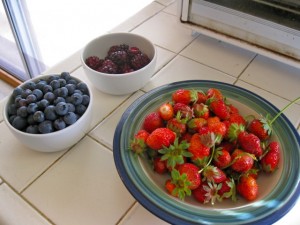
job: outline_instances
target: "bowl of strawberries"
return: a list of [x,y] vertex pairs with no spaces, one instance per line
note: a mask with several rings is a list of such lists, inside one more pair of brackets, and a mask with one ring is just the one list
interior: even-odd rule
[[283,113],[268,101],[245,89],[230,84],[213,81],[191,80],[172,83],[156,88],[137,99],[124,113],[119,122],[115,132],[113,146],[115,165],[124,184],[141,205],[160,218],[172,224],[271,224],[283,217],[294,205],[299,196],[300,190],[299,180],[300,138],[295,128]]

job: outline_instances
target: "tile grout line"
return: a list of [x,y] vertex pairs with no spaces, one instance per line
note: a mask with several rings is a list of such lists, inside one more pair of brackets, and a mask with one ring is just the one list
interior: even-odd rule
[[125,212],[116,223],[116,225],[120,225],[124,222],[124,218],[125,219],[128,214],[129,216],[130,211],[136,206],[138,206],[138,204],[136,200],[134,202]]

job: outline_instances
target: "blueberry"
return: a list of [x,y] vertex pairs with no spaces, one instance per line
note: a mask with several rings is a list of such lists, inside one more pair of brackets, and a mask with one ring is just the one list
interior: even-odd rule
[[71,95],[71,103],[75,105],[75,106],[81,104],[83,99],[82,95],[79,93],[75,93]]
[[50,120],[53,121],[57,119],[57,115],[55,109],[56,107],[54,105],[50,105],[45,108],[44,113],[46,120]]
[[88,88],[87,84],[83,82],[79,82],[77,85],[77,89],[78,89],[84,94],[88,94]]
[[27,120],[25,118],[18,116],[16,116],[13,120],[12,122],[12,126],[17,129],[20,130],[22,130],[26,128],[27,126]]
[[44,110],[48,105],[50,105],[49,101],[45,99],[43,99],[38,102],[37,103],[38,106],[40,110]]
[[64,87],[67,83],[65,79],[60,78],[58,81],[59,81],[60,85],[60,87]]
[[36,89],[38,89],[42,91],[43,90],[45,85],[47,85],[47,82],[45,80],[41,80],[39,81],[38,81],[36,85]]
[[60,102],[66,102],[65,98],[61,97],[58,97],[54,100],[53,104],[55,105],[59,103]]
[[26,99],[27,104],[34,103],[37,101],[37,97],[33,94],[31,94],[27,96]]
[[24,83],[23,88],[26,89],[34,90],[36,86],[36,83],[33,81],[28,81]]
[[55,107],[55,111],[58,115],[63,116],[67,114],[68,112],[68,104],[64,102],[59,102]]
[[66,124],[62,118],[57,118],[59,119],[56,119],[53,123],[54,128],[57,130],[61,130],[65,128],[66,126]]
[[40,123],[44,121],[45,117],[43,112],[42,111],[38,111],[33,114],[33,118],[35,122]]
[[22,93],[22,95],[21,93],[22,98],[26,98],[28,95],[32,94],[32,91],[29,89],[25,89]]
[[66,84],[66,86],[65,86],[68,90],[68,94],[71,95],[73,94],[76,89],[76,85],[74,84]]
[[67,103],[68,107],[68,112],[75,112],[75,106],[71,103]]
[[37,104],[35,103],[30,103],[27,107],[27,112],[30,114],[34,114],[37,110],[38,112],[38,108],[39,108]]
[[36,134],[40,133],[39,132],[38,125],[31,125],[27,127],[26,130],[27,133]]
[[17,108],[16,104],[12,103],[14,104],[9,104],[7,109],[8,115],[16,115],[17,113]]
[[72,78],[71,77],[71,76],[69,72],[62,72],[61,74],[61,78],[65,79],[67,81]]
[[83,115],[86,110],[86,106],[85,106],[81,104],[79,106],[78,104],[75,108],[75,113],[81,116],[82,115]]
[[33,116],[33,114],[29,114],[31,115],[28,115],[27,119],[27,123],[30,125],[32,125],[36,124],[36,121],[34,121]]
[[68,125],[74,124],[77,120],[77,116],[76,114],[72,112],[68,112],[63,118],[64,122]]
[[48,77],[47,80],[48,83],[51,83],[51,81],[56,80],[57,80],[61,77],[58,75],[52,75]]
[[50,82],[50,86],[54,89],[53,90],[57,89],[61,87],[60,84],[59,80],[53,80]]
[[77,89],[73,92],[75,93],[79,93],[77,94],[83,95],[83,92],[81,90]]
[[44,99],[45,99],[50,103],[52,103],[55,99],[56,98],[54,94],[51,92],[47,92],[46,94],[45,92]]
[[50,85],[46,84],[47,85],[44,85],[42,90],[44,94],[48,92],[53,92],[53,89]]
[[11,115],[11,117],[10,115],[8,119],[10,123],[11,125],[13,121],[17,116],[15,115]]
[[54,131],[54,128],[52,122],[48,120],[46,120],[42,122],[38,125],[38,128],[39,132],[43,134],[50,133]]
[[68,84],[72,84],[77,85],[78,82],[74,79],[72,78],[67,81]]
[[66,87],[62,87],[58,89],[57,95],[58,97],[62,97],[66,98],[68,95],[68,89]]
[[14,88],[13,93],[12,92],[13,97],[15,97],[22,94],[23,90],[19,85],[18,87]]
[[43,93],[40,89],[35,89],[32,91],[32,95],[33,93],[36,97],[38,101],[42,99],[44,94]]
[[27,106],[27,100],[23,98],[19,100],[18,105],[19,107],[23,106]]
[[25,118],[26,118],[28,114],[27,109],[27,107],[26,106],[22,106],[18,108],[17,111],[17,116],[19,116]]
[[82,102],[83,105],[88,106],[88,105],[90,101],[90,96],[85,94],[81,97],[83,97]]

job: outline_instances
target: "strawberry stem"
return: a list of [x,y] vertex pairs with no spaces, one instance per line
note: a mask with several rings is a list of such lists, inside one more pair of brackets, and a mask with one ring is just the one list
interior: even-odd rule
[[269,125],[273,125],[272,124],[285,110],[293,104],[297,102],[299,99],[300,101],[300,97],[297,98],[284,107],[273,119],[269,122]]

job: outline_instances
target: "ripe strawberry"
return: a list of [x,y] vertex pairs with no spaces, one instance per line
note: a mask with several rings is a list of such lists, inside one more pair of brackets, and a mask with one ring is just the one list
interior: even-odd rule
[[254,134],[245,132],[241,132],[238,136],[238,143],[243,150],[249,153],[253,154],[257,157],[260,157],[262,154],[262,149],[260,143],[260,139],[256,136]]
[[225,137],[223,136],[225,136],[227,132],[227,128],[225,124],[226,123],[220,122],[216,122],[218,123],[208,123],[207,125],[211,132],[216,133],[214,134],[219,135],[223,138]]
[[187,124],[188,130],[190,133],[194,133],[198,131],[200,128],[201,127],[205,126],[207,123],[207,121],[205,119],[201,118],[193,118],[189,120]]
[[266,153],[261,160],[261,163],[263,171],[271,173],[275,171],[278,167],[278,166],[280,159],[280,147],[278,142],[272,141],[268,146],[266,151],[267,151]]
[[233,123],[239,124],[240,125],[244,125],[245,127],[246,123],[246,122],[243,116],[238,113],[230,113],[230,115],[227,121],[229,121],[229,125]]
[[154,171],[160,174],[163,174],[167,172],[168,170],[166,163],[166,161],[161,160],[161,157],[156,157],[153,161],[153,167]]
[[192,153],[191,161],[200,167],[204,167],[206,164],[209,158],[211,150],[210,151],[210,147],[203,144],[201,140],[201,136],[199,133],[195,133],[192,137],[190,141],[190,145],[188,149],[188,151]]
[[203,177],[209,182],[213,182],[217,184],[222,182],[226,180],[226,175],[223,170],[222,170],[217,167],[209,165],[210,166],[205,167],[202,173]]
[[172,96],[172,100],[176,103],[181,103],[187,105],[191,103],[193,103],[197,101],[198,96],[197,92],[193,90],[183,89],[179,89],[174,92],[173,92]]
[[202,91],[198,91],[197,94],[197,99],[196,103],[201,104],[202,102],[204,105],[207,100],[207,97],[205,93]]
[[130,149],[137,154],[139,154],[143,152],[147,149],[146,141],[149,135],[149,133],[147,131],[143,130],[139,130],[134,136],[134,137],[130,144]]
[[253,166],[255,157],[252,155],[239,149],[235,149],[232,154],[231,157],[232,159],[232,163],[231,168],[235,171],[240,173],[244,173],[250,170]]
[[209,107],[212,112],[222,120],[224,120],[228,119],[230,115],[227,107],[225,103],[222,99],[209,99],[208,102]]
[[174,111],[174,114],[177,115],[179,111],[180,112],[181,118],[185,118],[187,120],[191,119],[194,115],[193,116],[193,111],[191,107],[182,103],[176,103],[176,105],[175,103],[173,107]]
[[231,156],[229,152],[223,148],[218,148],[213,158],[213,164],[219,168],[221,168],[221,169],[226,167],[230,165],[231,161]]
[[181,175],[185,173],[187,176],[188,181],[190,182],[189,186],[188,186],[190,190],[193,190],[200,186],[201,181],[200,177],[199,168],[195,165],[191,163],[183,163],[185,164],[181,164],[178,168],[178,170]]
[[235,181],[233,179],[227,178],[222,182],[221,183],[221,187],[217,192],[220,197],[220,199],[226,199],[230,198],[234,201],[236,201],[236,190]]
[[265,141],[266,140],[270,137],[271,131],[271,129],[269,125],[268,124],[267,120],[262,118],[263,119],[253,119],[249,124],[247,128],[250,133],[252,133],[258,137],[261,141]]
[[149,135],[146,141],[146,143],[151,149],[156,150],[162,149],[164,147],[168,147],[175,142],[176,135],[174,132],[167,128],[157,128]]
[[232,104],[228,104],[227,106],[229,110],[229,113],[232,114],[239,114],[239,110],[233,105]]
[[201,104],[197,103],[195,105],[194,103],[192,107],[194,114],[194,116],[197,118],[202,118],[206,119],[210,116],[210,112],[208,106],[202,103]]
[[156,129],[164,126],[163,121],[158,112],[153,112],[146,115],[146,116],[143,123],[143,129],[150,133]]
[[252,201],[256,199],[258,195],[258,185],[256,181],[256,179],[251,176],[246,176],[244,175],[240,177],[240,178],[237,185],[237,190],[239,194],[247,200],[250,201]]
[[165,103],[163,104],[159,107],[158,112],[160,116],[163,120],[167,121],[174,117],[174,112],[172,104],[169,103]]
[[222,141],[218,146],[218,148],[222,148],[224,150],[229,151],[227,152],[232,153],[235,148],[236,148],[235,144],[232,143],[227,141]]
[[180,116],[181,115],[180,112],[178,112],[176,118],[171,118],[173,119],[168,120],[166,127],[170,129],[171,130],[176,133],[177,137],[180,137],[185,134],[187,130],[187,126],[186,121],[185,119],[181,119]]
[[173,183],[172,183],[171,179],[168,179],[165,183],[165,187],[168,193],[173,196],[176,197],[178,197],[178,193],[174,193],[176,192],[174,191],[176,187],[177,186]]
[[207,97],[208,98],[222,99],[221,100],[224,98],[223,95],[219,89],[213,88],[209,88],[211,89],[208,89],[206,93]]
[[216,184],[216,183],[204,181],[205,182],[202,182],[198,188],[192,191],[192,194],[195,199],[200,202],[204,204],[211,202],[211,203],[213,206],[216,201],[217,200],[221,201],[220,194],[219,196],[218,191],[221,187],[221,185]]

